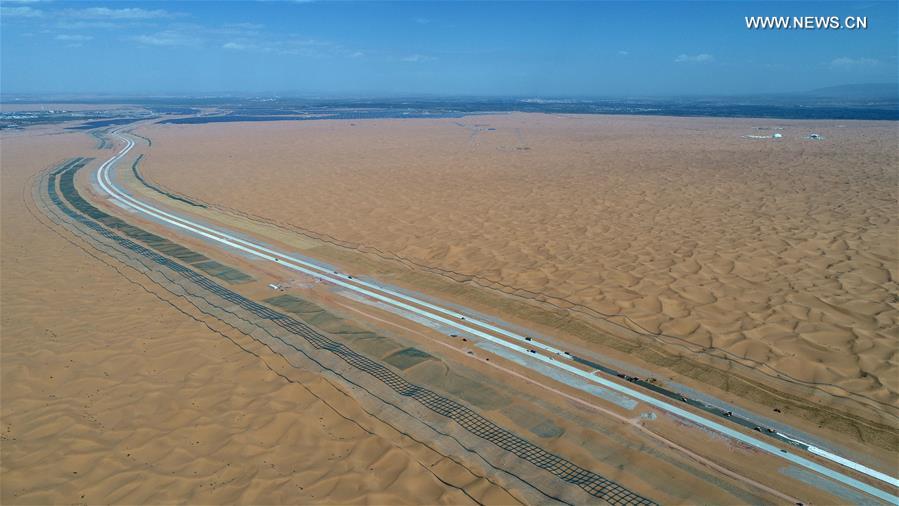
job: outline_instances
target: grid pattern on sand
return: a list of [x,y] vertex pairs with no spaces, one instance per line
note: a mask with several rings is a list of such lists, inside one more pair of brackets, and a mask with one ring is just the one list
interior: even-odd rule
[[[426,388],[410,383],[385,366],[320,333],[306,324],[244,297],[218,284],[206,277],[102,226],[107,221],[120,221],[95,208],[80,196],[74,186],[74,173],[84,165],[84,161],[73,161],[50,174],[47,191],[51,202],[71,218],[117,244],[181,275],[193,283],[261,319],[267,320],[303,339],[317,349],[326,350],[352,367],[376,379],[400,396],[414,400],[429,410],[453,421],[469,433],[500,448],[572,485],[577,486],[592,496],[616,505],[650,505],[654,503],[611,480],[585,469],[526,440],[499,426],[458,402],[440,395]],[[57,176],[59,180],[58,186],[68,202],[83,215],[76,212],[63,203],[57,191]]]

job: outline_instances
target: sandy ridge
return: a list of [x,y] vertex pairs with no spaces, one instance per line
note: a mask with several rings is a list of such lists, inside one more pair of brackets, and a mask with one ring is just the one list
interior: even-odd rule
[[[339,122],[310,122],[318,125],[253,125],[244,139],[268,154],[252,166],[256,184],[239,186],[246,162],[234,158],[236,148],[215,144],[207,134],[226,139],[233,125],[175,128],[151,127],[155,150],[144,163],[155,181],[205,201],[222,202],[251,213],[399,255],[417,263],[571,301],[605,314],[623,314],[647,330],[679,336],[698,347],[711,346],[785,372],[803,382],[826,384],[894,407],[897,387],[890,382],[897,312],[888,295],[895,290],[893,202],[889,195],[896,159],[886,148],[895,132],[874,123],[852,127],[822,126],[832,144],[749,145],[741,136],[755,121],[653,118],[549,118],[537,115],[509,115],[483,119],[498,130],[472,135],[448,121],[373,122],[350,128]],[[190,154],[169,165],[186,136],[203,150],[223,156],[197,161]],[[202,173],[205,167],[215,167],[216,181],[198,186],[191,175]],[[530,149],[510,151],[505,148],[523,139]],[[307,189],[298,200],[291,191],[296,183]],[[790,129],[811,128],[800,122],[790,122]],[[590,217],[615,216],[590,223]],[[267,199],[252,199],[262,191]]]
[[[103,266],[39,224],[28,212],[19,195],[38,160],[58,160],[61,153],[85,152],[82,139],[70,135],[53,150],[37,140],[3,141],[2,396],[2,503],[95,502],[265,502],[350,502],[369,501],[407,503],[423,498],[439,503],[471,501],[456,487],[465,487],[472,496],[491,503],[499,499],[490,483],[481,484],[463,469],[359,412],[349,397],[317,376],[289,372],[294,382],[286,382],[276,361],[266,365],[223,339],[222,334],[239,343],[245,337],[217,328],[152,288]],[[123,317],[121,301],[128,300],[135,311]],[[242,344],[259,356],[271,353]],[[328,464],[339,454],[341,466]],[[44,152],[36,158],[32,147]]]

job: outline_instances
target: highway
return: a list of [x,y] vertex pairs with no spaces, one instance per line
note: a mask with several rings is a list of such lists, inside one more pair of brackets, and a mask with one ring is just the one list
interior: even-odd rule
[[[111,168],[133,148],[134,141],[117,130],[111,134],[125,143],[122,149],[100,165],[96,173],[96,179],[99,186],[110,198],[120,205],[171,226],[261,259],[276,263],[284,268],[311,276],[358,294],[480,338],[526,356],[642,402],[797,465],[820,474],[892,504],[899,504],[899,496],[858,480],[850,476],[711,419],[683,408],[666,399],[659,398],[607,377],[599,370],[587,371],[577,366],[566,352],[558,348],[472,317],[459,311],[443,307],[367,281],[357,279],[350,275],[336,272],[288,254],[236,236],[224,230],[208,227],[136,199],[114,184],[110,174]],[[882,482],[894,490],[899,486],[899,479],[788,435],[782,435],[784,439],[794,442],[796,446],[824,459]]]

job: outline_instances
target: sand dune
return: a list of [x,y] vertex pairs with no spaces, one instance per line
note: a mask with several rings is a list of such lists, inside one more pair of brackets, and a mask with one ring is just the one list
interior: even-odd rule
[[503,490],[364,414],[352,399],[322,377],[288,367],[282,359],[225,326],[207,326],[190,308],[121,264],[106,264],[88,254],[91,250],[59,229],[60,236],[29,212],[30,176],[66,158],[91,151],[94,141],[84,134],[54,135],[51,140],[31,132],[2,138],[2,386],[0,500],[3,504],[157,503],[296,503],[461,504],[474,502],[511,503],[516,501]]
[[[640,332],[669,334],[655,345],[669,349],[683,339],[782,371],[838,396],[852,395],[896,408],[897,267],[895,130],[890,124],[785,122],[783,141],[746,139],[763,121],[616,117],[558,117],[516,114],[445,120],[268,123],[141,127],[139,133],[154,139],[141,162],[144,176],[159,187],[313,232],[327,241],[305,240],[317,253],[326,241],[365,245],[365,251],[400,259],[413,271],[437,271],[462,281],[577,308],[576,317],[604,313]],[[323,377],[295,369],[245,335],[203,315],[123,265],[92,257],[84,244],[30,211],[30,177],[68,157],[91,154],[96,140],[82,133],[64,135],[49,127],[2,137],[2,412],[0,416],[0,502],[7,503],[353,503],[404,504],[514,503],[509,492],[368,415],[354,399]],[[616,479],[640,481],[624,464],[653,470],[683,486],[657,492],[685,498],[705,479],[682,469],[687,482],[636,450],[601,458]],[[591,450],[584,439],[558,447],[591,459],[609,450],[608,440]],[[895,445],[895,435],[877,433],[887,445],[873,452],[875,460]],[[801,138],[813,129],[827,138],[819,143]],[[467,399],[485,392],[463,389]],[[334,261],[361,256],[355,250]],[[505,407],[493,415],[513,416]],[[734,452],[732,459],[756,458]]]
[[[159,184],[191,196],[402,257],[426,267],[462,274],[488,285],[509,287],[628,319],[631,327],[649,334],[663,333],[699,346],[715,348],[836,394],[897,407],[899,368],[895,356],[899,317],[897,309],[897,164],[895,124],[888,123],[615,117],[566,117],[516,114],[435,120],[229,124],[144,127],[139,132],[153,138],[153,149],[143,162],[145,175]],[[745,135],[770,134],[772,125],[784,125],[783,139],[747,139]],[[823,142],[804,139],[811,131],[825,135]]]

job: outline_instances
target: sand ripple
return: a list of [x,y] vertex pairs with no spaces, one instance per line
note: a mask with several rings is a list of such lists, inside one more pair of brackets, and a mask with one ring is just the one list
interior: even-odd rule
[[[192,196],[400,255],[419,263],[571,301],[604,313],[625,315],[647,332],[668,334],[769,365],[802,381],[837,385],[842,391],[896,406],[899,374],[895,345],[899,332],[897,229],[897,161],[895,125],[886,123],[785,122],[784,139],[776,142],[741,137],[774,121],[750,120],[595,117],[561,118],[520,114],[476,118],[498,130],[472,133],[448,120],[289,123],[150,127],[144,132],[155,140],[144,170],[158,182]],[[820,143],[801,139],[812,130],[826,135]]]
[[3,139],[2,204],[2,323],[0,445],[0,504],[172,503],[209,504],[215,503],[466,504],[474,502],[515,502],[506,492],[365,414],[353,399],[319,376],[289,369],[282,359],[254,346],[253,340],[211,324],[262,358],[247,353],[191,316],[190,307],[176,308],[164,301],[171,296],[148,283],[149,292],[131,281],[146,282],[132,272],[130,280],[62,238],[33,218],[21,196],[33,173],[74,154],[91,150],[87,135],[56,135],[51,144],[39,137]]

